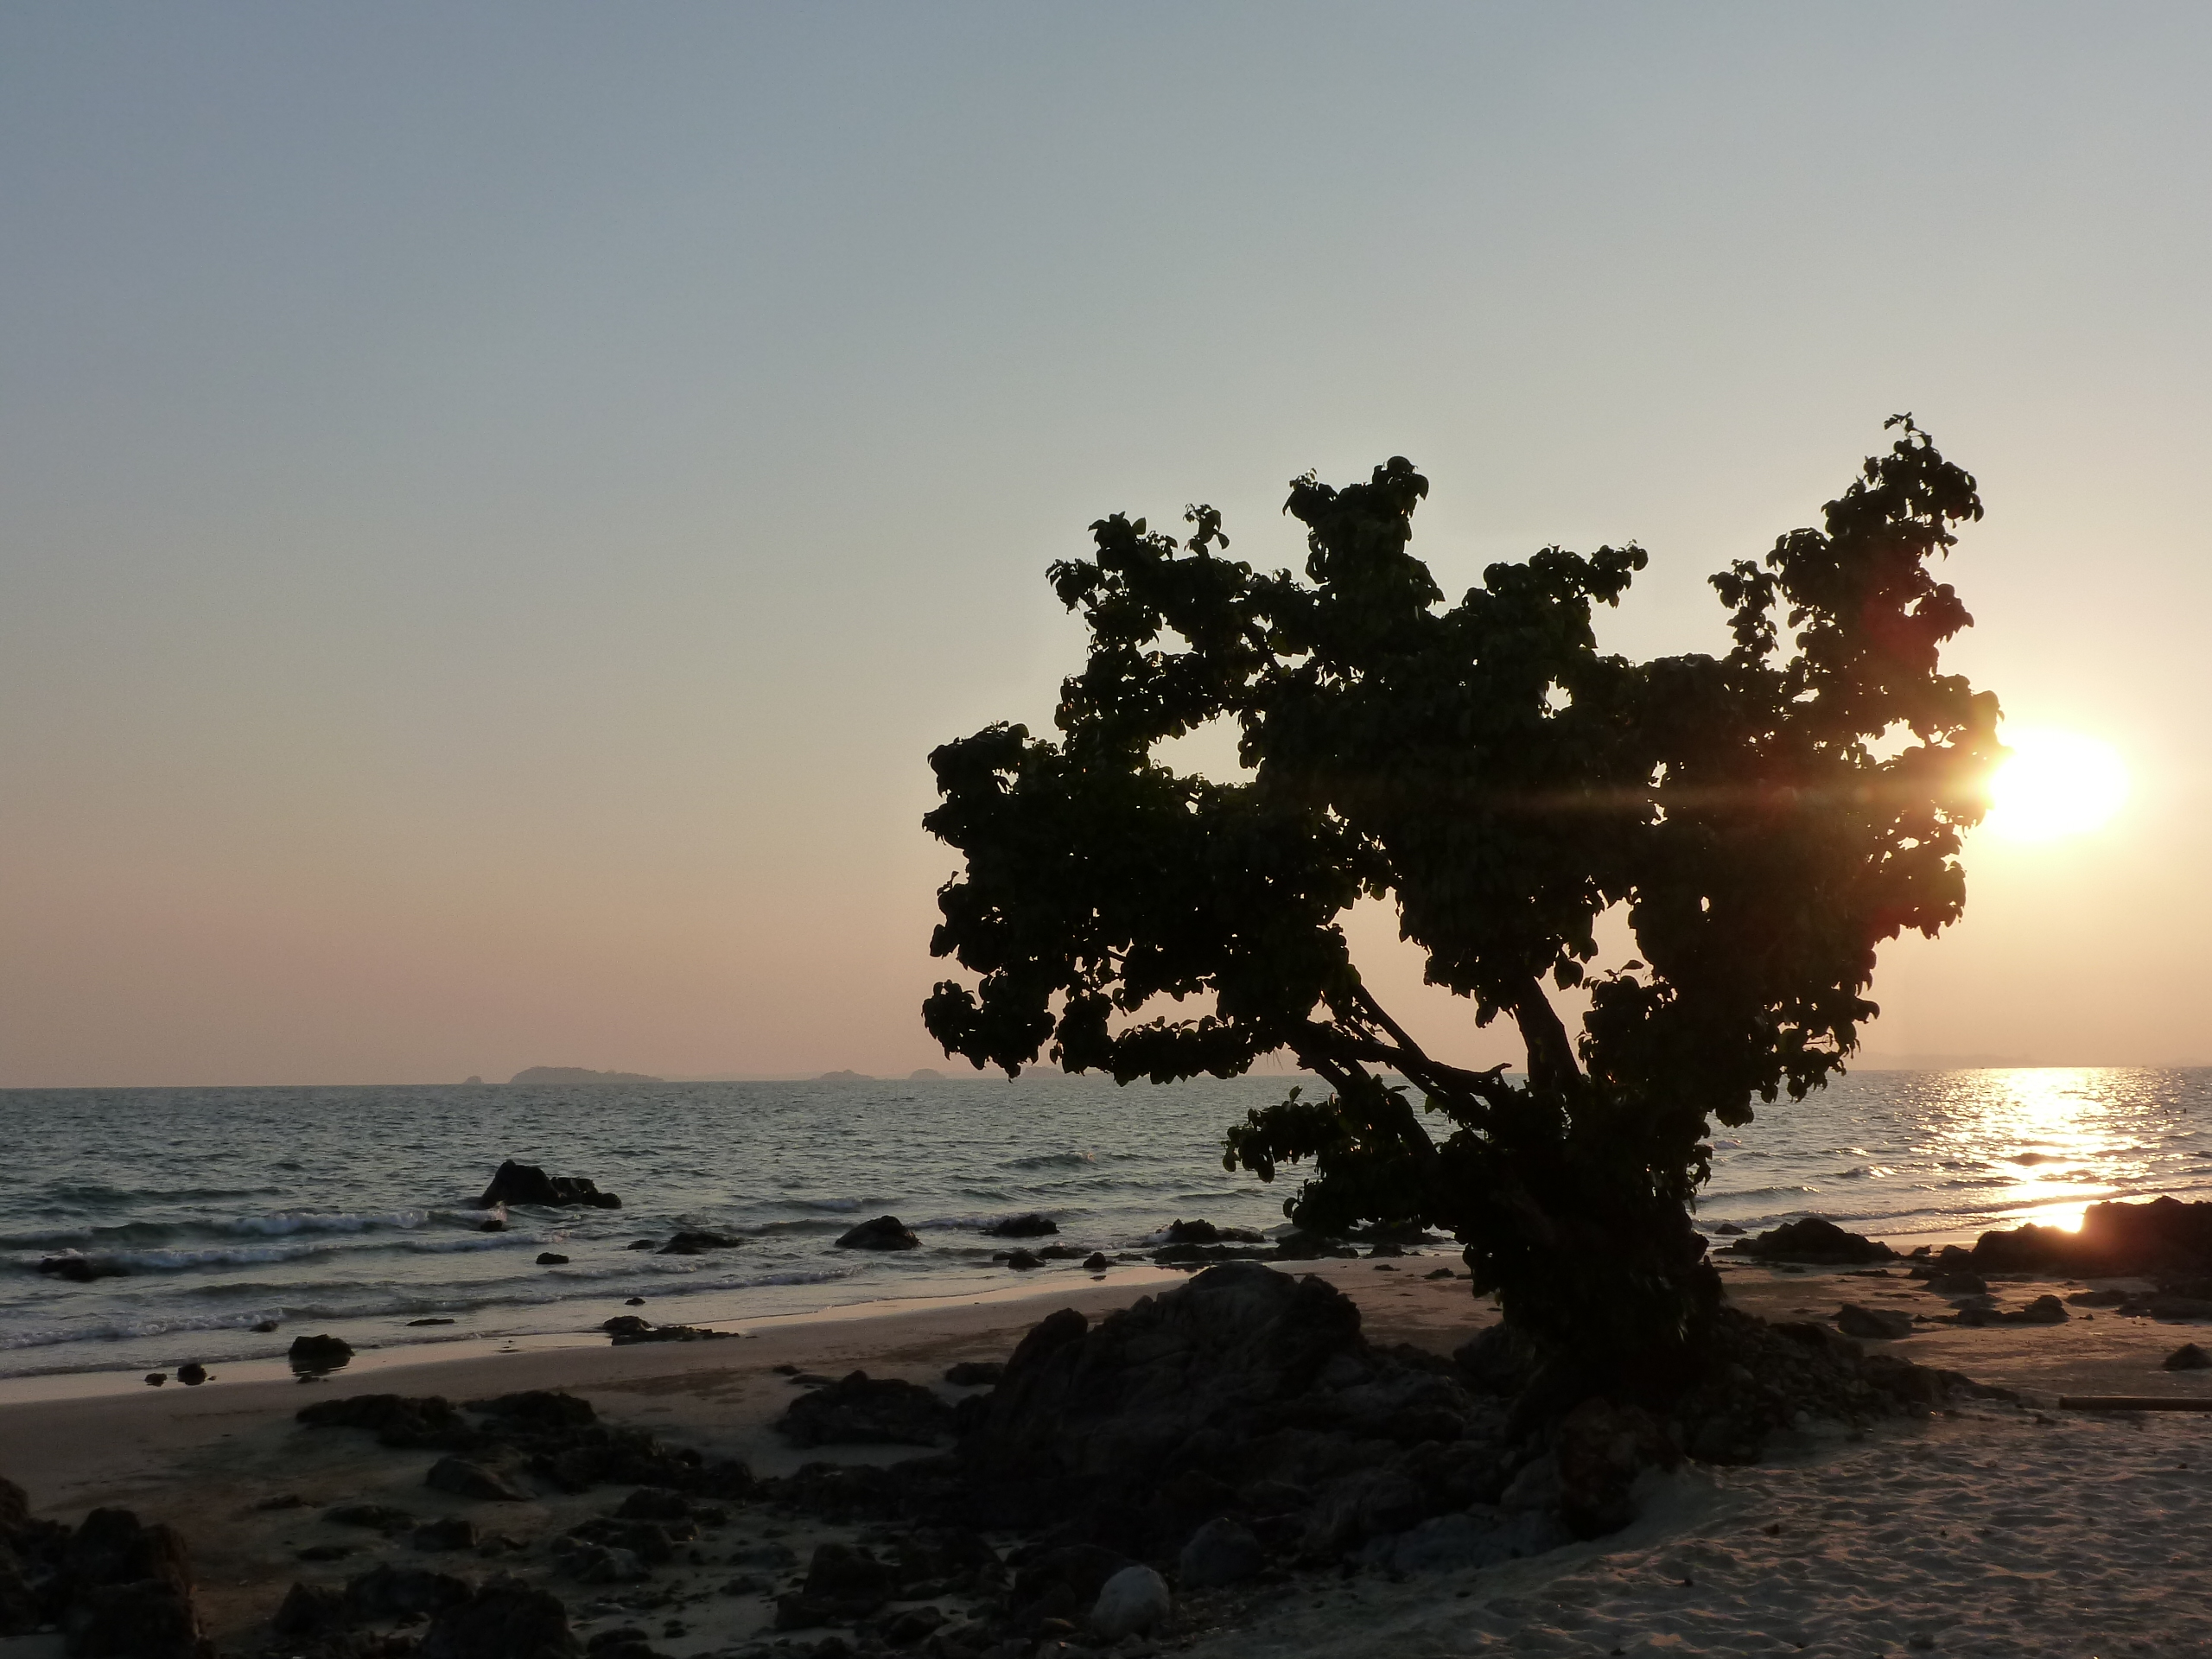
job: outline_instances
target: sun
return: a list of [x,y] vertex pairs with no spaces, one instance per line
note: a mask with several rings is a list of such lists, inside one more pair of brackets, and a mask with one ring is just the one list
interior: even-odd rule
[[2012,840],[2044,842],[2094,830],[2113,819],[2127,798],[2129,785],[2127,770],[2117,751],[2101,741],[2075,733],[2032,729],[2005,732],[2003,740],[2014,753],[1998,768],[1989,785],[1991,809],[1986,822],[1993,830]]

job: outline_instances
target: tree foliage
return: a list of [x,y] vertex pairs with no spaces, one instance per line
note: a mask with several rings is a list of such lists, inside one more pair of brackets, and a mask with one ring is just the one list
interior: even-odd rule
[[[1939,669],[1939,649],[1972,620],[1931,568],[1981,510],[1974,480],[1902,416],[1895,441],[1807,528],[1710,579],[1729,616],[1732,650],[1635,662],[1597,649],[1592,607],[1617,604],[1647,557],[1636,545],[1497,563],[1453,606],[1408,544],[1428,481],[1400,457],[1344,489],[1299,478],[1284,509],[1307,528],[1305,577],[1232,561],[1217,512],[1192,506],[1181,540],[1118,514],[1092,524],[1093,554],[1051,567],[1052,587],[1090,630],[1088,661],[1064,686],[1052,741],[1000,723],[931,754],[943,801],[924,822],[966,860],[944,890],[933,949],[976,977],[938,984],[924,1015],[945,1051],[1014,1073],[1039,1055],[1123,1081],[1234,1075],[1284,1049],[1330,1086],[1319,1099],[1299,1093],[1229,1131],[1226,1160],[1271,1180],[1286,1164],[1311,1171],[1285,1210],[1306,1225],[1414,1223],[1451,1230],[1512,1322],[1560,1352],[1679,1352],[1718,1292],[1687,1211],[1708,1170],[1710,1124],[1746,1124],[1757,1103],[1802,1097],[1841,1068],[1866,1020],[1876,946],[1909,929],[1932,936],[1961,912],[1961,831],[1979,818],[1996,745],[1997,702]],[[1338,919],[1363,893],[1392,901],[1433,982],[1471,1000],[1475,1020],[1511,1020],[1528,1055],[1521,1072],[1467,1071],[1431,1058],[1361,982]],[[1155,757],[1160,744],[1217,720],[1235,722],[1243,772],[1233,783],[1175,772]],[[1596,921],[1623,906],[1637,959],[1597,973]],[[1581,985],[1588,1010],[1571,1035],[1548,992]]]

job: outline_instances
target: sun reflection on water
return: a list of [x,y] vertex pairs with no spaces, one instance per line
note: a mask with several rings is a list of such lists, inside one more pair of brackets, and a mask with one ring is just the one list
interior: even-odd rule
[[2107,1198],[2144,1199],[2164,1192],[2186,1198],[2212,1197],[2212,1071],[2113,1068],[2023,1068],[1920,1072],[1860,1071],[1796,1108],[1767,1108],[1739,1139],[1718,1141],[1714,1179],[1700,1205],[1701,1220],[1761,1228],[1802,1214],[1822,1214],[1856,1231],[1910,1242],[1972,1238],[1981,1230],[2032,1223],[2076,1230],[2088,1205]]

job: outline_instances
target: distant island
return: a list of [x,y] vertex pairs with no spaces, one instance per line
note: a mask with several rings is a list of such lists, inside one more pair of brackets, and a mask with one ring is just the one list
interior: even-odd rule
[[923,1067],[915,1070],[910,1073],[907,1080],[911,1082],[938,1081],[945,1081],[945,1074],[933,1068]]
[[553,1085],[658,1084],[666,1080],[658,1077],[620,1071],[601,1071],[576,1067],[539,1066],[529,1068],[517,1073],[510,1081],[511,1085]]
[[814,1080],[842,1082],[852,1081],[875,1081],[870,1075],[847,1069],[833,1071],[821,1074]]

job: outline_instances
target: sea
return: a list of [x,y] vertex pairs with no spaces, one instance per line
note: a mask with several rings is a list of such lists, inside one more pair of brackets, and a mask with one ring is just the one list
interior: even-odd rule
[[[338,1334],[359,1349],[588,1336],[614,1314],[715,1325],[1004,1290],[1014,1279],[987,1224],[1033,1211],[1057,1223],[1055,1243],[1109,1254],[1141,1250],[1179,1218],[1281,1231],[1294,1171],[1270,1185],[1221,1166],[1223,1130],[1298,1081],[1280,1076],[1153,1086],[1052,1074],[891,1082],[862,1079],[607,1085],[10,1090],[0,1103],[0,1379],[273,1360],[302,1332]],[[1905,1248],[2033,1220],[2068,1226],[2102,1198],[2212,1197],[2212,1070],[2037,1069],[1855,1072],[1807,1102],[1764,1108],[1752,1126],[1719,1133],[1698,1223],[1757,1230],[1814,1213]],[[588,1178],[621,1198],[620,1210],[511,1208],[496,1232],[473,1202],[505,1158]],[[921,1247],[892,1254],[840,1249],[835,1240],[858,1222],[889,1213],[906,1223]],[[682,1228],[718,1230],[741,1242],[696,1256],[631,1248]],[[99,1275],[83,1282],[39,1268],[52,1257],[79,1259]],[[1079,1263],[1060,1260],[1024,1282],[1083,1281]]]

